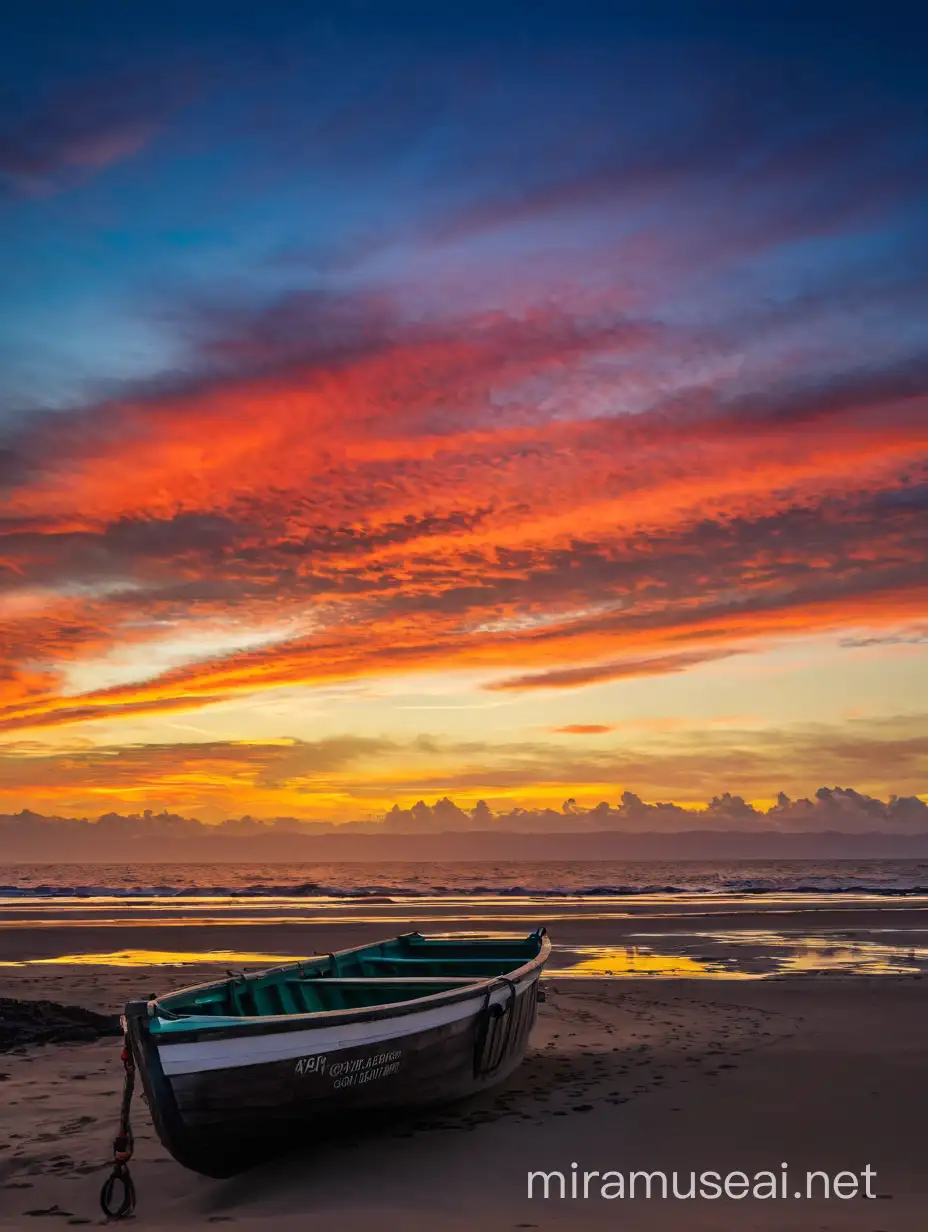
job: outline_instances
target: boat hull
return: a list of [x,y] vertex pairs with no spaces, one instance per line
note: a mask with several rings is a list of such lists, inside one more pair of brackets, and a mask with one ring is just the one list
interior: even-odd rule
[[348,1125],[356,1129],[407,1110],[458,1100],[504,1081],[522,1061],[535,1018],[543,957],[509,979],[476,987],[451,999],[431,999],[397,1013],[374,1013],[331,1025],[308,1026],[304,1017],[289,1022],[278,1020],[267,1030],[259,1021],[248,1030],[221,1030],[158,1038],[148,1029],[144,1014],[127,1012],[127,1033],[144,1085],[155,1127],[163,1144],[181,1164],[205,1175],[227,1177],[312,1138],[327,1136]]

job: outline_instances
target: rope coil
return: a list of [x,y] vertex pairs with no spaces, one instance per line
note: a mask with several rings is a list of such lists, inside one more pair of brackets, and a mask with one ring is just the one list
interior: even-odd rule
[[[130,1216],[134,1211],[136,1200],[135,1187],[128,1169],[124,1163],[115,1163],[111,1176],[104,1182],[100,1197],[101,1208],[108,1219],[121,1220]],[[122,1186],[122,1195],[118,1205],[113,1205],[117,1185]]]
[[[101,1187],[100,1200],[101,1208],[107,1219],[121,1220],[133,1214],[136,1201],[135,1188],[127,1165],[133,1154],[134,1142],[130,1120],[130,1112],[135,1080],[135,1065],[129,1039],[126,1033],[121,1056],[125,1071],[125,1079],[120,1111],[119,1130],[113,1144],[113,1171]],[[117,1187],[121,1188],[121,1197],[118,1206],[114,1204]]]

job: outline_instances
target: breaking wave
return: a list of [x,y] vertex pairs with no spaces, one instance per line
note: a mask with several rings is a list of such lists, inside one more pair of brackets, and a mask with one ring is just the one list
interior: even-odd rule
[[241,877],[228,877],[228,865],[222,870],[226,878],[197,883],[189,869],[176,882],[140,881],[138,869],[107,869],[108,877],[89,883],[52,875],[49,866],[33,870],[19,869],[16,879],[0,886],[0,899],[175,899],[196,898],[239,899],[360,900],[371,904],[426,898],[455,900],[480,898],[583,899],[695,896],[771,896],[782,895],[914,897],[928,895],[928,862],[875,861],[868,871],[856,867],[849,878],[845,869],[792,870],[766,876],[725,875],[725,870],[675,870],[683,875],[658,881],[628,878],[598,882],[582,880],[578,870],[563,870],[568,874],[556,881],[543,877],[512,880],[500,876],[478,880],[459,877],[433,879],[419,872],[385,882],[364,882],[359,873],[358,884],[279,878],[246,880]]

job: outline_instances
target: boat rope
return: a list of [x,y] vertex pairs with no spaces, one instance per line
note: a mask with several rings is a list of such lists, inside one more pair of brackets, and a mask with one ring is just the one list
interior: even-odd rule
[[515,1009],[517,997],[517,990],[514,982],[506,977],[500,977],[501,982],[509,988],[510,992],[510,997],[508,1007],[508,1018],[506,1028],[505,1040],[501,1052],[501,1062],[509,1050],[515,1017]]
[[[118,1132],[113,1144],[113,1171],[103,1184],[100,1195],[101,1210],[108,1219],[121,1220],[134,1214],[136,1199],[136,1191],[127,1165],[133,1154],[134,1141],[130,1120],[130,1110],[135,1081],[135,1065],[128,1036],[126,1032],[121,1055],[125,1071],[125,1077]],[[115,1206],[115,1196],[121,1186],[122,1195],[119,1203]]]
[[[479,1045],[479,1052],[476,1071],[483,1075],[489,1075],[499,1068],[507,1054],[510,1045],[515,1015],[515,1008],[517,993],[515,983],[506,977],[501,976],[488,986],[482,1016],[484,1026]],[[510,996],[505,1010],[502,1004],[492,1004],[493,993],[498,990],[500,985],[508,988]],[[495,1036],[491,1037],[491,1021],[501,1019],[505,1014],[506,1022],[502,1039]]]

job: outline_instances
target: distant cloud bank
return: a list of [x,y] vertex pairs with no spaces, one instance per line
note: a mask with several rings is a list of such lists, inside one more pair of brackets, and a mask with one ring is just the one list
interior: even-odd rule
[[349,822],[303,821],[293,817],[255,818],[247,815],[212,824],[166,811],[123,814],[110,812],[96,819],[47,816],[28,811],[0,816],[0,844],[5,855],[14,858],[17,847],[30,847],[39,838],[45,845],[53,834],[80,841],[87,851],[101,843],[152,840],[171,844],[193,839],[223,840],[278,835],[415,835],[490,834],[659,833],[669,836],[690,831],[733,832],[748,834],[754,832],[928,835],[928,804],[916,796],[878,799],[844,787],[821,787],[812,798],[791,799],[782,792],[772,807],[763,810],[730,793],[714,797],[704,809],[689,809],[673,803],[647,803],[631,792],[624,792],[618,805],[605,801],[592,808],[581,808],[572,798],[565,801],[560,810],[515,807],[507,812],[494,812],[483,800],[465,811],[446,796],[430,805],[421,800],[408,809],[395,805],[380,819]]

